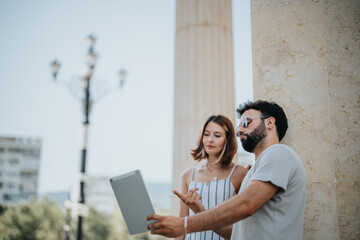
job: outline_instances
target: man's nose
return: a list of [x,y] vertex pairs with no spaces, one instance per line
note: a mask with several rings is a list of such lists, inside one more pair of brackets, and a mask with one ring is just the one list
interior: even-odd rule
[[236,136],[239,137],[240,137],[241,134],[245,132],[245,128],[241,125],[239,125],[236,130]]

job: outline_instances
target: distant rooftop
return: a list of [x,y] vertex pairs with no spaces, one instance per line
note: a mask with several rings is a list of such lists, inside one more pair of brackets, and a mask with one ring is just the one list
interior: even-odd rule
[[42,140],[39,138],[20,137],[1,137],[0,135],[0,143],[6,144],[7,143],[12,144],[16,144],[33,145],[41,145]]

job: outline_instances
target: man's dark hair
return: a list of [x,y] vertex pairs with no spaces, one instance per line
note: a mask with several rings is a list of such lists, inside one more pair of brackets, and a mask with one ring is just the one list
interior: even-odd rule
[[249,101],[243,104],[240,104],[236,111],[237,112],[239,119],[243,113],[248,110],[252,109],[260,111],[262,115],[262,117],[274,117],[275,119],[275,123],[279,140],[280,142],[283,138],[288,128],[288,125],[287,118],[283,110],[277,103],[260,100],[253,102]]

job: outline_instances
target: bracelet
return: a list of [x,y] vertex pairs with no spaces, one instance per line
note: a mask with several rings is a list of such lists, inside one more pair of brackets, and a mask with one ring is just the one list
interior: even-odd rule
[[185,237],[187,234],[187,222],[188,216],[185,216],[184,221]]

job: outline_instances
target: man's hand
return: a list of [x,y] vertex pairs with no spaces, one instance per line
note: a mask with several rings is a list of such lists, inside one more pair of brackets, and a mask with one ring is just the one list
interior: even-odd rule
[[147,216],[147,220],[157,220],[158,222],[153,223],[147,226],[147,230],[151,230],[151,234],[155,234],[173,238],[181,236],[185,234],[184,223],[184,218],[169,216],[162,216],[154,214],[150,214],[152,215]]
[[187,195],[185,195],[175,190],[173,190],[173,193],[179,197],[181,201],[189,207],[194,213],[198,213],[206,210],[205,209],[205,208],[200,201],[201,197],[202,196],[195,191],[200,190],[197,188],[195,188],[190,190],[189,191]]

